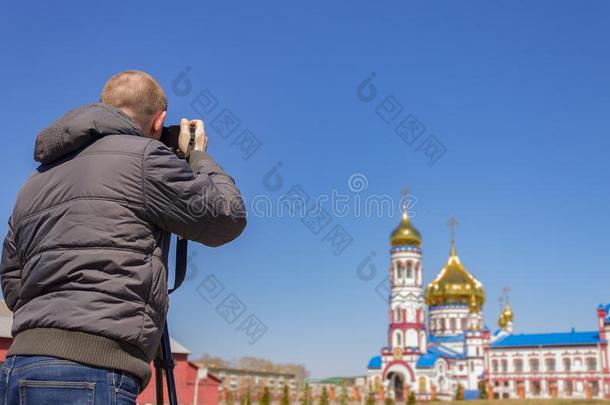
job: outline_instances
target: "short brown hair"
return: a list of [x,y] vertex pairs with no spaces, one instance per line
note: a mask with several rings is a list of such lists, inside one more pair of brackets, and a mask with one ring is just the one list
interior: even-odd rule
[[156,112],[167,110],[167,100],[164,91],[158,82],[150,75],[144,72],[135,70],[128,70],[117,74],[110,78],[105,84],[100,97],[101,102],[123,110],[135,120],[141,127],[147,123]]

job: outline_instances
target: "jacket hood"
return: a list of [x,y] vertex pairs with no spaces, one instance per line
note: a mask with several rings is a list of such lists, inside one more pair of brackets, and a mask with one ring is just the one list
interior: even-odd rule
[[101,103],[96,103],[79,107],[67,113],[39,133],[36,139],[34,154],[34,160],[42,164],[49,164],[72,152],[77,151],[105,135],[114,134],[125,134],[143,136],[142,132],[134,123],[129,116],[117,108]]

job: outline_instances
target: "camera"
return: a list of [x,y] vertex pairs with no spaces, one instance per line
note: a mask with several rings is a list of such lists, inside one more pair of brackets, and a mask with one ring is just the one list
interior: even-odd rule
[[195,126],[190,124],[190,139],[188,147],[186,153],[182,153],[182,152],[179,148],[178,143],[180,131],[180,125],[171,125],[166,127],[164,126],[162,130],[161,135],[159,140],[167,146],[173,152],[180,158],[187,159],[189,156],[193,148],[195,139]]

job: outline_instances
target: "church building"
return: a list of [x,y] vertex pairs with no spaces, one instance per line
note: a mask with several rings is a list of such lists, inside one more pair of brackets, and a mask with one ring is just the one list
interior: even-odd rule
[[418,400],[452,400],[458,392],[466,398],[476,398],[482,392],[492,398],[610,398],[610,382],[607,337],[610,333],[610,305],[600,306],[597,313],[598,327],[595,331],[548,334],[513,334],[512,329],[514,316],[507,302],[498,321],[499,329],[493,333],[484,325],[482,312],[485,301],[485,291],[482,284],[467,270],[458,257],[453,235],[447,261],[434,280],[424,290],[423,283],[422,240],[420,232],[415,228],[405,210],[399,223],[390,236],[390,288],[387,341],[380,354],[370,358],[367,370],[367,385],[373,391],[403,402],[412,392]]

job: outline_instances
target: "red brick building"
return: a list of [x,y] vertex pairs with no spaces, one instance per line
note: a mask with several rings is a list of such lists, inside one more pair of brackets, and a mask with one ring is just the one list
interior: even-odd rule
[[[172,339],[171,344],[172,351],[176,365],[174,371],[178,399],[178,403],[182,405],[217,405],[219,400],[219,388],[221,381],[219,378],[207,372],[206,368],[200,368],[195,364],[189,361],[188,358],[190,351],[176,341]],[[0,363],[4,362],[6,358],[6,354],[12,341],[11,331],[12,323],[12,313],[7,307],[4,301],[0,301]],[[156,405],[154,377],[154,368],[151,362],[151,367],[153,370],[153,377],[147,388],[139,395],[137,403],[140,405]],[[168,402],[168,398],[166,388],[164,396],[166,405]]]
[[[174,369],[174,373],[179,404],[200,405],[217,405],[219,400],[219,386],[222,380],[208,372],[207,368],[200,368],[193,363],[188,361],[189,350],[173,339],[171,339],[171,346],[173,355],[176,365]],[[150,383],[138,398],[138,404],[145,405],[152,404],[156,404],[156,389],[154,381],[154,367],[151,362],[151,367],[153,370],[153,377]],[[167,403],[168,398],[164,378],[164,397]]]

